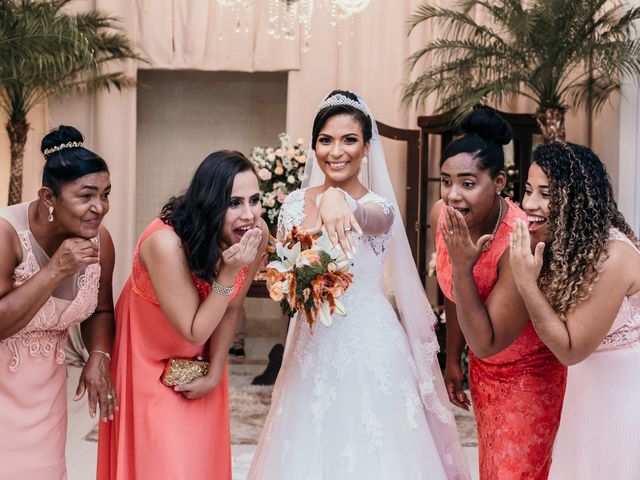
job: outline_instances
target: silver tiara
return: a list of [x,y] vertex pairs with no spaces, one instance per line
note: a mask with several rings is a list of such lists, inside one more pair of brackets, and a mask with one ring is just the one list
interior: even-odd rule
[[336,94],[322,101],[318,107],[318,111],[324,108],[334,106],[341,106],[343,105],[350,106],[359,110],[366,115],[369,115],[365,110],[364,106],[359,102],[351,99],[341,94]]
[[84,143],[80,142],[75,141],[71,142],[63,143],[61,144],[50,148],[44,149],[43,154],[45,157],[51,154],[65,149],[72,148],[82,147]]

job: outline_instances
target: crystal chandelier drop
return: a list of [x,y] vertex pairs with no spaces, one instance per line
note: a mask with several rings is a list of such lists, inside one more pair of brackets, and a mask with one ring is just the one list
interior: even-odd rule
[[[366,8],[371,0],[268,0],[268,24],[267,33],[276,39],[283,38],[291,41],[297,38],[298,27],[302,29],[302,50],[307,53],[310,49],[311,33],[311,24],[314,7],[314,3],[320,7],[329,8],[331,16],[331,27],[338,27],[338,44],[341,44],[341,26],[344,21],[353,21],[353,16]],[[254,0],[217,0],[218,5],[223,9],[231,9],[235,15],[236,25],[236,34],[242,30],[242,16],[250,16],[253,12]],[[222,19],[219,15],[219,26],[222,30]],[[243,29],[248,32],[248,21]]]
[[[228,8],[232,11],[235,17],[235,32],[239,34],[242,29],[242,16],[248,17],[252,14],[253,4],[253,0],[216,0],[218,5],[224,10]],[[219,31],[222,31],[222,16],[218,14],[218,23]],[[245,32],[249,32],[249,22],[245,17],[245,26],[244,28]],[[221,35],[218,39],[222,39]]]
[[[283,37],[288,40],[295,40],[298,25],[302,28],[302,49],[305,53],[310,50],[311,32],[311,23],[314,6],[314,0],[269,0],[268,21],[268,28],[267,32],[275,38]],[[368,6],[370,0],[316,0],[320,7],[330,7],[332,26],[340,26],[342,22],[350,19]]]

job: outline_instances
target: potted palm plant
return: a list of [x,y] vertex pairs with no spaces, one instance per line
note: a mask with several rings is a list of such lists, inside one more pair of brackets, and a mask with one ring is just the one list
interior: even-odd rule
[[10,140],[11,161],[8,205],[20,202],[22,194],[22,177],[24,150],[29,129],[27,115],[33,107],[49,97],[76,91],[91,91],[114,88],[121,89],[133,85],[135,80],[118,69],[118,62],[130,59],[140,59],[114,17],[98,11],[73,14],[65,12],[64,7],[72,0],[0,0],[0,108],[6,112],[8,120],[5,126]]
[[[403,88],[403,102],[420,104],[433,94],[438,97],[438,112],[452,112],[458,118],[478,103],[492,103],[496,106],[513,95],[521,95],[534,101],[538,107],[535,115],[545,142],[565,139],[564,113],[570,108],[585,108],[589,116],[606,104],[612,92],[619,90],[624,76],[640,80],[640,43],[635,37],[634,23],[640,16],[640,7],[630,8],[623,3],[604,0],[533,0],[526,2],[518,0],[461,0],[456,8],[437,7],[426,3],[420,6],[409,19],[409,31],[424,23],[442,27],[444,34],[413,54],[408,61],[411,72],[425,61],[428,68]],[[472,15],[474,9],[486,14],[481,24]]]

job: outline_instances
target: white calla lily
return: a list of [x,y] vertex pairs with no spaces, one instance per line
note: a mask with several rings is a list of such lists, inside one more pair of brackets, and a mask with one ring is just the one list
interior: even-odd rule
[[267,268],[272,268],[277,270],[278,272],[283,273],[289,271],[294,267],[297,258],[301,251],[301,247],[300,243],[295,244],[291,249],[284,247],[280,242],[276,242],[276,253],[281,260],[272,261],[267,266]]
[[344,305],[340,300],[334,299],[335,310],[334,313],[341,316],[346,316],[346,309]]
[[336,260],[344,256],[342,249],[338,246],[334,246],[329,239],[327,234],[324,232],[315,242],[311,249],[317,251],[324,251],[331,256],[332,260]]
[[320,304],[318,311],[318,317],[320,321],[325,327],[330,328],[332,325],[332,318],[329,305],[326,301]]

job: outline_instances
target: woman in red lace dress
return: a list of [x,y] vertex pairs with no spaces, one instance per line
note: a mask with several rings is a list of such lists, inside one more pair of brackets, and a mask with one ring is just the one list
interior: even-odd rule
[[552,447],[559,423],[566,380],[566,370],[538,338],[530,322],[523,302],[517,291],[509,264],[509,235],[516,220],[526,218],[524,212],[500,194],[506,183],[503,148],[512,138],[511,127],[492,110],[483,109],[472,112],[462,124],[466,135],[447,146],[441,162],[441,199],[432,210],[431,219],[436,235],[438,281],[444,294],[447,325],[447,358],[445,380],[451,402],[467,409],[470,402],[461,387],[462,379],[460,359],[465,343],[469,346],[469,382],[478,431],[480,467],[480,478],[488,480],[546,479],[550,468]]
[[[226,360],[227,352],[232,341],[237,317],[267,241],[266,226],[261,219],[260,194],[256,175],[250,162],[241,153],[223,151],[210,154],[198,168],[186,192],[165,205],[160,216],[149,225],[139,240],[134,257],[133,270],[116,306],[116,334],[112,366],[120,407],[112,424],[102,424],[100,429],[97,479],[102,480],[183,480],[231,480],[231,461]],[[167,359],[207,356],[210,362],[209,373],[187,384],[171,388],[163,385],[160,379]]]

